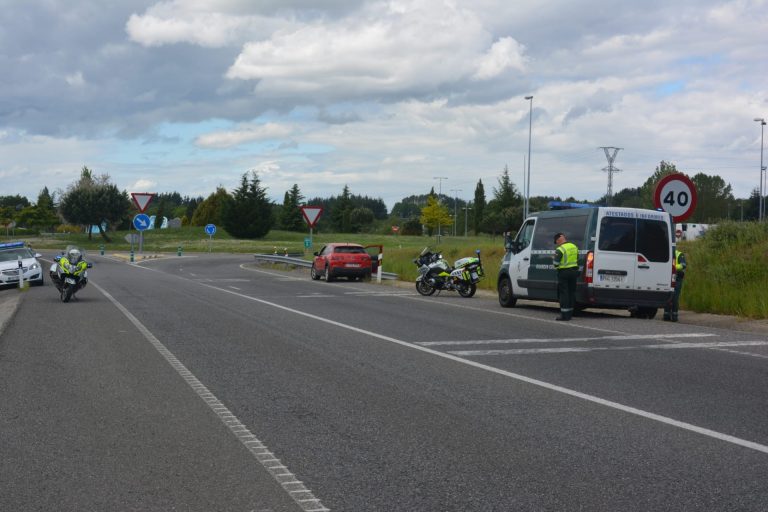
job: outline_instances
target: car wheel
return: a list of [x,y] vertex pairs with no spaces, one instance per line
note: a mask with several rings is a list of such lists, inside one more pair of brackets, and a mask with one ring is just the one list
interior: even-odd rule
[[326,282],[331,282],[335,279],[333,278],[330,266],[326,266],[324,276]]
[[498,286],[498,298],[499,302],[502,307],[515,307],[517,299],[513,296],[512,284],[510,279],[507,275],[499,281]]
[[313,280],[319,280],[321,276],[320,275],[313,264],[311,267],[310,273],[312,281]]

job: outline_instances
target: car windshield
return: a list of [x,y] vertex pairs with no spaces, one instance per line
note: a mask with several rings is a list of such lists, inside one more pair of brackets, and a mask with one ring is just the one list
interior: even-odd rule
[[0,250],[0,262],[14,261],[18,260],[19,256],[24,259],[33,257],[33,253],[27,248],[14,248],[16,249]]
[[362,247],[346,246],[338,247],[337,246],[334,250],[335,253],[358,254],[361,253],[365,253],[365,251]]

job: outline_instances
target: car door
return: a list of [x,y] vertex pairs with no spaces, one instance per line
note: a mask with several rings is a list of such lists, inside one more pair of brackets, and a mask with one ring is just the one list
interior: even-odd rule
[[607,208],[599,210],[598,214],[595,251],[593,266],[593,287],[598,288],[625,290],[635,290],[635,273],[639,262],[636,250],[637,223],[636,212],[632,210],[623,208]]

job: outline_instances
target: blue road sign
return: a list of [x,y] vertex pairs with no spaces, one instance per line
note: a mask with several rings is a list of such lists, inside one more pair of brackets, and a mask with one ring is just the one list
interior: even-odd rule
[[210,236],[214,235],[216,232],[216,226],[213,224],[207,224],[205,227],[205,232]]
[[139,231],[143,231],[149,228],[150,224],[150,217],[147,215],[142,213],[136,215],[133,220],[133,224],[135,228]]

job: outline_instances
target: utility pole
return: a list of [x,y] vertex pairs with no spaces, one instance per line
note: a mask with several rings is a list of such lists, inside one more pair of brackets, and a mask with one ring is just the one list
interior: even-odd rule
[[[606,202],[606,206],[610,206],[612,197],[613,177],[613,172],[621,172],[621,169],[615,168],[613,164],[617,154],[619,150],[624,148],[608,147],[600,147],[604,150],[609,166],[604,168],[601,170],[608,172],[608,184]],[[609,151],[612,150],[612,153]]]

